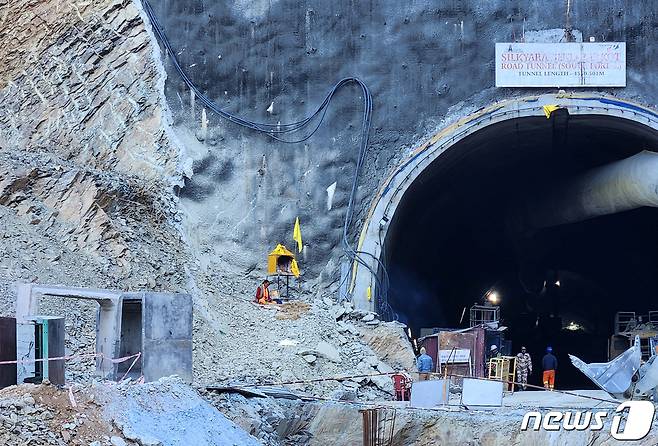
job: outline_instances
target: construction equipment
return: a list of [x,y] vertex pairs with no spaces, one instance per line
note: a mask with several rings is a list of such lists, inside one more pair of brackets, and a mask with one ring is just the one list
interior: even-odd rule
[[616,312],[614,325],[615,329],[614,335],[610,337],[608,348],[608,361],[613,359],[632,346],[633,339],[638,335],[640,339],[640,348],[642,360],[647,361],[655,352],[651,345],[651,339],[658,337],[658,311],[650,311],[645,315],[638,315],[634,312]]
[[470,327],[474,327],[482,325],[490,329],[498,329],[500,318],[500,306],[484,305],[473,305],[470,309]]
[[513,356],[501,356],[492,358],[489,361],[488,378],[491,379],[503,381],[505,384],[504,390],[513,394],[515,386],[514,386],[516,371],[516,358]]
[[360,410],[363,418],[363,446],[391,446],[393,441],[393,435],[395,427],[396,415],[396,409],[390,408],[377,407]]
[[569,355],[574,366],[580,370],[598,386],[615,398],[624,399],[655,399],[658,395],[658,362],[655,350],[652,351],[649,360],[643,363],[640,336],[635,336],[633,346],[611,361],[606,363],[593,363],[587,364],[575,356]]

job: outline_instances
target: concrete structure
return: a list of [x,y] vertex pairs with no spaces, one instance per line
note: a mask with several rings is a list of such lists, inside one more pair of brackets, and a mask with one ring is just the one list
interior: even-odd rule
[[[611,117],[620,127],[635,125],[635,132],[644,132],[651,135],[658,131],[658,112],[634,103],[614,98],[591,94],[564,94],[560,93],[526,97],[496,103],[462,119],[443,129],[413,151],[383,182],[373,201],[365,219],[358,245],[360,251],[373,254],[368,261],[373,269],[378,270],[382,249],[382,245],[386,240],[390,222],[403,198],[423,172],[431,167],[436,168],[445,157],[440,157],[461,141],[489,127],[506,122],[512,123],[522,118],[535,116],[540,117],[546,116],[543,107],[547,105],[557,105],[572,115],[586,117]],[[372,311],[377,309],[376,301],[367,299],[367,288],[376,289],[377,283],[371,273],[358,265],[354,265],[355,275],[352,288],[355,305],[359,308]],[[466,150],[475,148],[467,145],[460,147]],[[629,196],[622,196],[621,200],[631,200]],[[617,206],[628,208],[628,204]]]
[[[113,290],[92,289],[28,284],[23,284],[18,287],[16,307],[17,333],[17,351],[20,358],[30,358],[29,334],[33,315],[38,312],[38,296],[92,300],[99,304],[96,334],[96,352],[100,354],[96,361],[96,368],[99,375],[107,379],[119,379],[127,372],[133,360],[117,362],[111,360],[140,353],[140,358],[130,372],[132,376],[143,375],[146,381],[152,381],[164,376],[176,374],[186,381],[192,382],[192,298],[186,294],[139,292],[124,292]],[[19,377],[31,370],[19,371]]]

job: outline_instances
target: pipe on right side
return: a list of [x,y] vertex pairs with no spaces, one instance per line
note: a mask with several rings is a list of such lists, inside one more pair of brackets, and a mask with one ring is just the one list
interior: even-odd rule
[[645,150],[637,154],[625,159],[592,169],[574,178],[556,184],[550,189],[532,195],[520,205],[515,221],[518,228],[527,231],[582,221],[605,215],[617,213],[643,207],[658,207],[658,153]]

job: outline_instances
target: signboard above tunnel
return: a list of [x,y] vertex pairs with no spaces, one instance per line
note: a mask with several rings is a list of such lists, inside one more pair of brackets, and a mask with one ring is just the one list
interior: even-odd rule
[[495,54],[496,72],[496,87],[626,87],[626,42],[602,42],[600,43],[496,43]]

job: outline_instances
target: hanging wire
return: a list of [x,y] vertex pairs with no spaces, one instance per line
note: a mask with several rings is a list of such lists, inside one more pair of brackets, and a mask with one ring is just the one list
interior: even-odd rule
[[[283,124],[274,124],[262,123],[243,118],[222,108],[204,94],[194,83],[183,69],[172,46],[148,1],[142,0],[143,7],[156,36],[163,46],[175,69],[183,81],[203,105],[219,116],[243,127],[262,133],[275,140],[283,143],[294,144],[304,142],[310,138],[317,132],[325,117],[329,106],[337,91],[348,84],[355,84],[361,89],[363,97],[363,109],[360,148],[350,193],[347,210],[343,227],[342,241],[344,253],[350,260],[363,266],[372,274],[377,284],[377,301],[379,306],[391,313],[387,301],[388,283],[388,274],[382,262],[372,254],[355,250],[350,243],[348,235],[352,222],[360,174],[366,157],[371,124],[372,110],[372,95],[366,84],[356,77],[343,78],[335,84],[315,111],[305,118],[299,121]],[[378,263],[382,276],[381,280],[377,271],[361,256],[368,255]],[[298,139],[287,139],[282,136],[299,132],[310,127],[311,130]],[[310,125],[317,120],[314,126]]]

